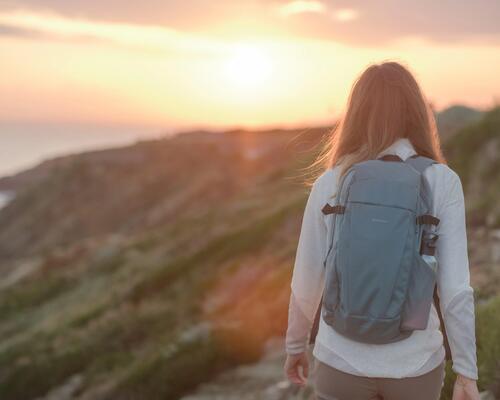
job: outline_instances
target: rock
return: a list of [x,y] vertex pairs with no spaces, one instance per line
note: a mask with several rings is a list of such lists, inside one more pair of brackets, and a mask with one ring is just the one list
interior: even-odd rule
[[45,396],[36,400],[69,400],[73,399],[78,390],[80,390],[83,384],[83,375],[77,374],[70,377],[65,383],[60,386],[55,388]]
[[195,392],[182,398],[182,400],[310,400],[314,399],[313,389],[309,386],[303,388],[297,387],[285,379],[283,371],[284,355],[284,345],[283,338],[269,340],[266,346],[266,353],[262,359],[256,363],[237,367],[232,370],[222,373],[211,382],[200,386]]
[[480,400],[495,400],[494,394],[489,391],[485,391],[485,392],[480,393]]
[[491,230],[490,234],[492,238],[498,241],[500,241],[500,229],[493,229],[495,230]]

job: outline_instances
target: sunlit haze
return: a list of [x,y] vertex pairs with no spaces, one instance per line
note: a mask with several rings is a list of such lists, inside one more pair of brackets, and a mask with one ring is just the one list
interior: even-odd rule
[[[120,126],[137,127],[137,136],[179,129],[232,127],[307,126],[331,123],[342,111],[352,82],[362,69],[370,63],[392,58],[405,63],[415,73],[430,101],[439,109],[457,103],[478,107],[491,107],[500,93],[500,34],[496,22],[500,16],[497,2],[482,1],[456,9],[450,1],[446,7],[430,6],[425,11],[427,21],[419,25],[421,9],[415,6],[407,11],[415,13],[406,26],[387,24],[400,18],[395,5],[387,5],[387,16],[383,16],[372,6],[346,2],[298,1],[265,1],[219,2],[211,8],[204,2],[197,0],[185,5],[153,1],[151,11],[139,12],[143,8],[130,2],[108,7],[98,2],[20,1],[0,6],[0,127],[3,133],[11,125],[31,127],[58,124],[66,126]],[[471,20],[458,27],[469,16],[482,21]]]

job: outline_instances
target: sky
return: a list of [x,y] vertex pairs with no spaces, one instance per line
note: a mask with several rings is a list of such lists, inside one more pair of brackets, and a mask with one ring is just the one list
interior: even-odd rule
[[44,157],[63,152],[118,143],[161,133],[198,128],[302,126],[329,124],[342,113],[352,82],[368,64],[389,59],[402,62],[414,72],[429,100],[437,109],[458,103],[487,109],[497,102],[500,95],[500,2],[493,0],[402,1],[398,0],[360,1],[276,0],[151,0],[144,2],[125,0],[0,0],[0,174],[14,171]]

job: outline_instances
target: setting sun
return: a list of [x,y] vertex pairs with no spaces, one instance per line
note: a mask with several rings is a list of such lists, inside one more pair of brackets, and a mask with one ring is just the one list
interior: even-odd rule
[[255,47],[242,45],[237,47],[232,55],[226,60],[224,67],[224,74],[231,84],[243,89],[253,89],[258,90],[260,85],[264,84],[272,74],[272,62],[270,57],[266,52],[259,48]]

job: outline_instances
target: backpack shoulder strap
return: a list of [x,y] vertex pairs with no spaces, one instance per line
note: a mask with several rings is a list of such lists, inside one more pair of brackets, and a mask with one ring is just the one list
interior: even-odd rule
[[431,165],[438,163],[438,162],[433,159],[416,154],[404,160],[406,163],[411,165],[414,168],[421,174]]
[[439,223],[439,219],[433,215],[429,214],[432,210],[432,199],[430,187],[428,182],[424,174],[424,171],[433,164],[437,164],[438,162],[430,158],[422,156],[416,154],[410,157],[405,160],[405,163],[411,165],[421,176],[422,182],[422,186],[421,195],[424,209],[422,214],[417,216],[417,223],[437,226]]

